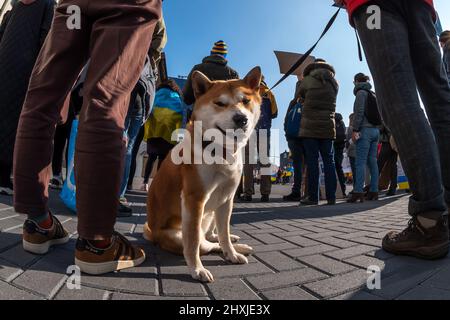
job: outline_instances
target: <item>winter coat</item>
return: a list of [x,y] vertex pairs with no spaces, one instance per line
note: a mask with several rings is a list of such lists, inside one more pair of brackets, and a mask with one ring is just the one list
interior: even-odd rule
[[260,90],[260,95],[263,97],[261,107],[261,115],[258,124],[256,128],[259,129],[263,129],[270,130],[272,126],[272,120],[278,116],[278,110],[277,103],[273,94],[269,89],[265,83],[262,83]]
[[350,125],[347,129],[347,144],[346,142],[347,153],[348,157],[355,158],[356,158],[356,146],[352,139],[353,127],[351,126]]
[[[356,10],[365,4],[370,2],[373,0],[344,0],[350,19],[350,22],[353,26],[353,15]],[[434,7],[433,0],[422,0],[424,1],[428,4],[430,5],[434,13]]]
[[0,45],[0,161],[8,164],[12,163],[15,139],[20,115],[24,102],[33,68],[41,48],[50,28],[53,17],[55,4],[54,0],[38,0],[33,3],[28,5],[18,2],[14,6],[0,29],[3,30]]
[[300,132],[300,137],[304,138],[327,139],[336,139],[335,121],[336,101],[339,87],[337,82],[334,77],[335,71],[331,65],[324,63],[313,63],[306,68],[304,74],[304,79],[301,84],[299,90],[299,94],[303,105],[302,118]]
[[356,84],[354,90],[354,94],[356,98],[354,105],[354,111],[353,130],[357,132],[361,131],[363,127],[364,128],[373,128],[378,127],[371,124],[368,120],[366,116],[366,107],[368,102],[369,96],[369,92],[372,88],[371,84],[367,82],[363,82],[365,83],[360,83]]
[[194,71],[199,71],[206,75],[211,81],[239,79],[238,73],[233,69],[227,65],[228,61],[223,57],[219,55],[212,55],[204,58],[201,64],[194,66],[194,67],[188,77],[187,81],[183,90],[184,100],[187,105],[193,105],[195,102],[195,98],[192,85],[192,75]]

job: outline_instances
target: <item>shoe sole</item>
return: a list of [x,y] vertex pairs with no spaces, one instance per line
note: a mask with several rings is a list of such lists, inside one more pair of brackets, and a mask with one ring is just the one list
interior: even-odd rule
[[79,267],[81,271],[87,274],[94,275],[100,275],[109,273],[138,266],[144,262],[146,258],[145,254],[138,259],[133,260],[119,261],[115,261],[99,263],[91,263],[85,262],[75,258],[75,264]]
[[66,237],[60,239],[50,240],[44,243],[38,244],[28,242],[24,240],[23,241],[23,247],[25,251],[29,252],[34,254],[41,255],[48,253],[49,249],[53,246],[65,244],[70,240],[70,236],[66,236]]
[[413,251],[411,250],[398,250],[390,248],[384,244],[382,246],[385,251],[392,254],[406,256],[410,256],[426,260],[436,260],[444,258],[448,255],[450,247],[449,243],[433,247],[422,247],[417,249]]
[[0,195],[11,196],[15,195],[14,194],[14,192],[11,192],[7,190],[6,189],[1,187],[0,190]]

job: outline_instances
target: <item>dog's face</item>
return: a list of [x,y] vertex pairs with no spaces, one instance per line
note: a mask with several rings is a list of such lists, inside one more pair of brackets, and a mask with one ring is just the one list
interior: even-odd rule
[[237,144],[237,148],[242,148],[246,144],[257,124],[260,117],[260,112],[261,98],[259,91],[262,76],[260,67],[256,67],[242,80],[220,81],[211,82],[202,72],[195,71],[192,76],[192,81],[196,102],[192,118],[193,121],[201,121],[203,130],[214,129],[220,131],[227,139],[227,143],[230,138],[230,133],[235,132],[234,140]]

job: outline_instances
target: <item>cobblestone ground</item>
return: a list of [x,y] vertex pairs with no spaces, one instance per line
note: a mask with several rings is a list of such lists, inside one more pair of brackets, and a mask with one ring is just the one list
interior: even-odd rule
[[[380,202],[351,205],[342,202],[333,207],[326,206],[299,208],[296,203],[282,203],[278,197],[288,189],[277,187],[274,202],[267,204],[254,203],[246,204],[236,204],[232,221],[232,232],[242,238],[241,242],[251,245],[255,250],[248,265],[229,265],[219,254],[203,257],[204,265],[214,274],[216,281],[211,284],[203,284],[192,280],[188,274],[183,258],[169,254],[142,241],[142,227],[145,220],[145,196],[137,194],[128,197],[135,211],[134,217],[118,220],[116,228],[127,235],[132,241],[144,244],[148,257],[146,263],[135,269],[98,277],[82,275],[80,290],[68,290],[66,268],[73,263],[73,251],[76,234],[76,216],[68,212],[53,193],[51,207],[72,234],[72,239],[67,245],[51,250],[46,256],[37,256],[24,252],[21,246],[21,228],[24,218],[15,213],[11,206],[11,198],[0,197],[0,299],[110,299],[114,300],[131,299],[236,299],[240,300],[289,299],[313,300],[320,299],[346,300],[351,299],[450,299],[450,258],[432,262],[390,255],[380,249],[381,239],[388,230],[402,230],[408,221],[406,196],[383,198]],[[369,275],[366,269],[371,266],[378,266],[381,270],[381,290],[369,290],[366,285]]]

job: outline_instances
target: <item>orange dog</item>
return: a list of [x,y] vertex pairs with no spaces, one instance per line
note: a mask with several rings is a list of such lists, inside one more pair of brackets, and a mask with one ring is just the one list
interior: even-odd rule
[[[211,283],[214,279],[212,275],[202,264],[200,256],[215,252],[222,252],[227,260],[236,264],[245,264],[249,262],[245,256],[253,252],[253,248],[243,244],[232,244],[240,239],[230,234],[230,221],[233,205],[233,198],[241,178],[243,166],[243,151],[260,117],[261,98],[259,91],[261,80],[261,68],[255,67],[243,80],[221,81],[212,82],[204,75],[196,70],[192,77],[193,85],[196,101],[191,121],[186,131],[191,137],[199,135],[195,128],[201,123],[201,135],[207,136],[208,130],[217,133],[227,142],[233,142],[225,146],[217,144],[217,141],[206,143],[199,139],[184,139],[171,153],[163,163],[150,187],[147,204],[148,212],[148,220],[144,228],[144,238],[175,254],[184,254],[192,278]],[[214,154],[223,152],[222,159],[223,163],[208,164],[204,162],[191,164],[179,161],[180,155],[184,159],[195,159],[197,150],[201,152],[216,146]],[[237,129],[242,134],[229,138],[228,133]]]

